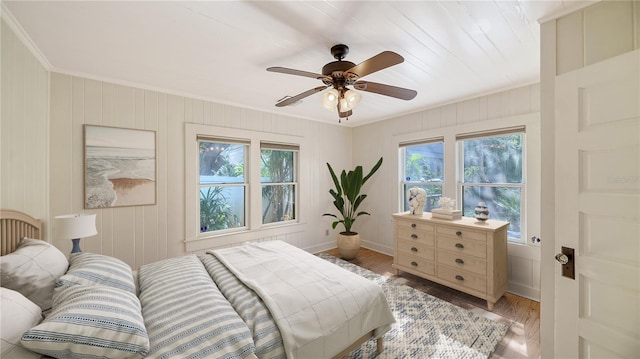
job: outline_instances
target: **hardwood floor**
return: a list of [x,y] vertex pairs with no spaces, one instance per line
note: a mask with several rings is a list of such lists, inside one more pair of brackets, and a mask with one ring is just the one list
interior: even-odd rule
[[[489,312],[486,308],[486,301],[413,275],[403,272],[398,277],[392,267],[393,257],[367,249],[361,248],[356,258],[348,261],[382,275],[402,280],[405,284],[435,297],[439,298],[493,320],[508,325],[509,329],[499,345],[490,358],[496,359],[501,358],[540,358],[540,306],[539,302],[507,293],[495,304],[493,312]],[[337,249],[326,251],[326,253],[340,257]]]

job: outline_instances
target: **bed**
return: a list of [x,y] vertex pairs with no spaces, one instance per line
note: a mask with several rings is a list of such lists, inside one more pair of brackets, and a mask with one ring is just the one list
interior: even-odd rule
[[135,272],[123,262],[113,257],[91,253],[75,253],[67,257],[45,241],[40,240],[41,222],[21,212],[0,210],[0,233],[2,237],[2,358],[78,357],[135,358],[341,358],[368,340],[376,340],[378,352],[383,350],[382,338],[395,320],[382,291],[376,284],[284,242],[268,241],[167,259],[142,266]]

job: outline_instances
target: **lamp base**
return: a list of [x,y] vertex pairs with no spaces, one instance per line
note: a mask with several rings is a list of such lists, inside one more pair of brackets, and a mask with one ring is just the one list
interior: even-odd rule
[[82,252],[80,248],[80,238],[75,238],[77,239],[72,239],[73,247],[71,253],[75,253]]

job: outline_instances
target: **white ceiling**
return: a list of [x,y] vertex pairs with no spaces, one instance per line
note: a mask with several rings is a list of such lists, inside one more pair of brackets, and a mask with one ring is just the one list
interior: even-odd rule
[[367,80],[416,90],[419,94],[410,102],[363,91],[363,99],[348,121],[342,121],[342,125],[355,126],[472,97],[539,81],[539,19],[573,6],[569,1],[518,1],[227,1],[191,2],[179,1],[71,2],[3,1],[3,11],[17,23],[52,71],[99,79],[292,116],[332,123],[338,123],[337,113],[326,110],[320,105],[321,93],[315,93],[292,107],[275,108],[275,102],[287,95],[291,96],[321,85],[320,80],[265,71],[266,67],[279,66],[319,73],[324,64],[333,61],[329,48],[341,42],[351,47],[347,60],[357,64],[385,50],[398,52],[406,61],[363,78]]

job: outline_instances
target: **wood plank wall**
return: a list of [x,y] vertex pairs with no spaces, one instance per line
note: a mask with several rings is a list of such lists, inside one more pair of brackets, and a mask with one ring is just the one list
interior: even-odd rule
[[[303,136],[309,145],[310,158],[318,161],[319,166],[310,166],[312,183],[306,184],[313,188],[328,188],[330,179],[323,162],[331,161],[344,165],[351,163],[351,128],[292,118],[185,97],[57,73],[51,73],[51,110],[51,216],[81,212],[97,214],[98,235],[82,240],[82,250],[112,255],[123,260],[134,268],[156,260],[185,254],[185,156],[184,123],[193,123],[290,135]],[[88,124],[152,130],[157,132],[158,155],[157,159],[158,179],[157,205],[109,208],[83,211],[83,124]],[[329,249],[333,244],[333,237],[326,236],[325,229],[330,221],[320,216],[330,204],[328,194],[316,193],[313,197],[303,199],[309,206],[307,233],[277,237],[309,250]],[[70,243],[53,238],[53,242],[64,251],[70,250]]]
[[48,189],[49,183],[47,154],[49,145],[48,128],[49,78],[48,72],[16,35],[2,15],[1,27],[1,74],[0,155],[0,208],[9,208],[28,213],[37,218],[45,220],[48,216]]

